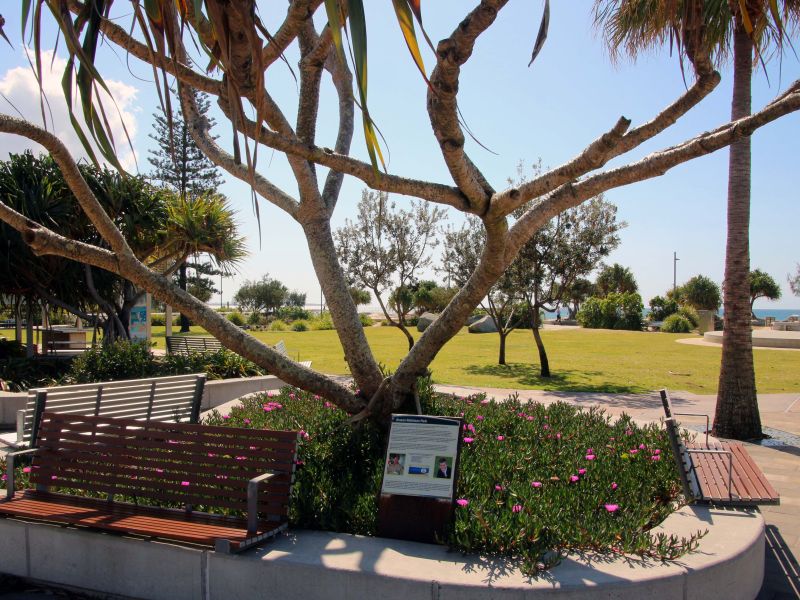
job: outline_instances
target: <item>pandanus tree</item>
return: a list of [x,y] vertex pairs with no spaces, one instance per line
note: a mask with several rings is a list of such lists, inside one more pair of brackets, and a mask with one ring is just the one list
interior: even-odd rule
[[[701,3],[690,0],[596,0],[595,13],[613,55],[624,51],[633,56],[674,39],[675,33],[686,54],[699,50],[719,63],[731,60],[733,87],[731,107],[731,121],[749,118],[751,114],[751,86],[754,64],[764,61],[777,51],[779,56],[790,33],[796,31],[800,17],[800,0],[707,0]],[[727,438],[749,439],[762,437],[755,381],[750,320],[749,235],[751,183],[751,141],[749,135],[740,135],[731,145],[729,160],[726,257],[723,291],[724,320],[723,325],[723,346],[714,423],[714,433]],[[679,34],[688,28],[692,29],[691,38]]]
[[[116,165],[115,150],[105,131],[96,91],[104,85],[95,55],[114,44],[151,67],[164,105],[173,100],[162,80],[172,76],[188,130],[203,154],[233,177],[250,184],[257,202],[268,202],[292,217],[304,233],[314,269],[330,309],[357,392],[337,380],[301,366],[256,340],[143,264],[82,179],[69,152],[57,137],[32,123],[7,115],[0,116],[0,132],[25,136],[43,145],[53,156],[80,205],[106,243],[106,247],[64,240],[50,223],[31,222],[0,201],[0,218],[19,231],[35,253],[64,256],[118,273],[189,316],[231,348],[293,384],[328,398],[360,419],[381,417],[413,400],[416,381],[514,259],[526,241],[554,216],[610,189],[662,175],[675,166],[724,147],[800,107],[800,81],[756,113],[626,163],[620,158],[663,132],[711,92],[719,81],[705,47],[693,45],[695,30],[704,26],[700,15],[684,21],[680,32],[696,76],[688,89],[645,123],[635,126],[624,116],[567,162],[521,184],[496,189],[470,154],[459,109],[460,82],[478,41],[495,22],[508,0],[479,0],[435,47],[432,70],[426,69],[416,36],[422,22],[419,0],[393,1],[407,45],[423,76],[418,91],[451,181],[440,183],[388,172],[383,166],[381,150],[367,100],[367,24],[362,0],[326,0],[323,16],[322,0],[293,0],[279,9],[286,14],[270,32],[261,21],[255,0],[135,1],[113,4],[107,0],[48,0],[29,4],[28,21],[38,29],[50,9],[70,55],[65,81],[75,72],[80,105],[87,117],[84,138],[93,140],[106,160]],[[422,335],[390,376],[384,376],[369,346],[335,250],[331,224],[345,177],[355,177],[373,190],[400,194],[472,215],[480,220],[487,240],[474,271],[439,317]],[[289,111],[275,93],[276,79],[268,75],[290,49],[299,56],[297,104]],[[194,91],[209,93],[235,132],[225,148],[215,140],[197,106]],[[258,167],[258,149],[267,147],[283,154],[295,180],[290,191],[279,186]],[[323,101],[339,114],[327,148],[318,124]],[[357,109],[360,113],[369,161],[351,155]],[[132,12],[133,24],[126,28],[116,22],[118,4]],[[534,57],[542,47],[547,31],[545,19],[535,42]],[[530,202],[524,215],[510,223],[510,214]],[[35,35],[35,52],[41,54],[40,37]],[[618,166],[606,168],[610,160],[618,158]]]

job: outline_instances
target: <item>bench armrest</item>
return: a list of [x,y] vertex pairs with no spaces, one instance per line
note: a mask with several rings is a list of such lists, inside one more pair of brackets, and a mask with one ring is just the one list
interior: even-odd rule
[[258,525],[258,505],[258,486],[262,483],[277,475],[277,473],[272,472],[270,473],[265,473],[249,480],[247,488],[247,532],[248,536],[252,536],[256,534]]
[[716,449],[686,448],[687,452],[691,454],[715,454],[726,455],[728,459],[728,480],[727,484],[728,492],[728,496],[731,497],[732,491],[732,468],[733,456],[731,451],[727,450]]
[[22,444],[24,440],[24,424],[26,409],[19,409],[16,414],[16,444]]
[[7,479],[6,483],[7,487],[7,498],[12,499],[15,493],[14,476],[14,467],[15,457],[23,455],[38,453],[39,448],[32,448],[30,449],[22,450],[6,454]]

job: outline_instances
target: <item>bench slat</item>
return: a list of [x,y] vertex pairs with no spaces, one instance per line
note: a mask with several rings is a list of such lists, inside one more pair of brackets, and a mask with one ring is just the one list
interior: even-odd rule
[[731,443],[723,443],[723,447],[730,450],[734,455],[734,461],[743,468],[737,470],[741,473],[746,473],[748,479],[743,482],[746,487],[748,495],[756,499],[764,501],[774,500],[779,498],[779,494],[769,482],[742,445]]

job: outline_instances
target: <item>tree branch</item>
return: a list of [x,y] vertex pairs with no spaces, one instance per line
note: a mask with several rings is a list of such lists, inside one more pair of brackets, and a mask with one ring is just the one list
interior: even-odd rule
[[442,154],[455,183],[468,199],[471,207],[476,214],[484,214],[489,206],[489,198],[494,192],[478,169],[467,156],[464,150],[465,138],[459,122],[457,98],[461,66],[470,58],[476,40],[494,21],[499,10],[506,4],[508,0],[482,0],[480,4],[462,21],[450,37],[439,42],[436,52],[437,62],[430,79],[431,85],[427,95],[428,111],[434,133],[439,143]]

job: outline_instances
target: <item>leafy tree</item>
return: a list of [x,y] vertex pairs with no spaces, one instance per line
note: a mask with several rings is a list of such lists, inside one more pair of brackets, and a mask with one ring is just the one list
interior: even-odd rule
[[757,269],[750,272],[750,309],[752,317],[756,319],[753,309],[754,302],[759,298],[766,298],[770,300],[778,300],[781,296],[781,292],[780,287],[774,279],[770,275],[763,271]]
[[[52,154],[82,209],[111,251],[96,245],[78,246],[57,236],[58,224],[27,221],[0,200],[0,218],[19,232],[35,252],[73,258],[120,275],[185,313],[232,349],[293,384],[329,399],[360,418],[381,419],[413,400],[418,377],[502,275],[524,243],[552,217],[610,189],[659,176],[678,165],[751,136],[759,128],[798,109],[796,86],[751,116],[715,127],[687,141],[640,156],[638,149],[666,131],[713,90],[720,78],[705,66],[710,62],[708,49],[693,45],[690,25],[676,30],[694,71],[682,93],[641,126],[623,118],[569,160],[519,186],[494,187],[471,154],[457,109],[471,58],[507,3],[502,0],[483,0],[465,16],[453,14],[452,32],[443,34],[431,70],[424,66],[413,29],[404,28],[408,45],[430,84],[420,80],[419,101],[427,107],[432,138],[436,139],[451,180],[443,184],[378,170],[381,159],[377,135],[367,104],[367,50],[363,0],[348,0],[348,10],[342,11],[341,0],[320,3],[295,0],[280,9],[275,36],[266,32],[253,0],[244,0],[241,10],[230,10],[234,3],[213,0],[198,2],[149,1],[144,19],[137,10],[130,28],[117,24],[121,9],[100,0],[44,4],[45,10],[30,11],[22,32],[51,31],[48,13],[53,11],[70,56],[68,78],[77,67],[83,81],[77,100],[86,114],[100,114],[101,96],[88,93],[101,83],[104,52],[117,45],[160,72],[156,85],[171,75],[190,134],[204,154],[234,177],[251,185],[257,202],[267,201],[293,218],[301,227],[358,393],[338,381],[297,364],[243,332],[206,305],[179,290],[139,260],[92,193],[82,183],[73,158],[58,137],[16,117],[0,114],[0,132],[33,138]],[[438,320],[432,324],[390,376],[385,376],[368,344],[343,271],[337,261],[331,223],[346,174],[360,180],[374,190],[405,195],[430,205],[447,206],[481,220],[486,241],[475,270]],[[215,142],[197,106],[195,90],[211,94],[231,126],[230,152]],[[87,153],[120,165],[103,118],[80,127]],[[298,55],[298,105],[286,108],[280,78],[270,76],[288,50]],[[283,154],[295,180],[283,190],[259,168],[257,149],[266,147]],[[357,95],[360,102],[369,162],[352,156]],[[339,113],[330,143],[322,139],[330,130],[316,125],[328,108]],[[81,13],[79,25],[92,15],[91,26],[75,27],[61,9]],[[522,218],[511,221],[510,214],[533,199],[537,199]],[[216,70],[210,74],[197,66],[207,61],[213,55]],[[536,47],[540,48],[548,29],[544,25]],[[328,11],[330,24],[324,25],[323,9]],[[170,90],[160,89],[165,104]],[[339,35],[344,24],[349,35]]]
[[679,308],[679,304],[674,298],[658,296],[654,296],[649,302],[650,312],[648,316],[651,321],[663,321],[669,316],[678,312]]
[[566,291],[562,302],[568,309],[570,319],[575,319],[582,303],[594,294],[595,290],[594,284],[586,278],[578,277],[572,283]]
[[789,283],[791,289],[794,294],[800,296],[800,264],[798,264],[796,268],[796,272],[794,276],[787,275],[787,279]]
[[638,290],[638,285],[633,274],[630,269],[615,262],[612,266],[603,266],[597,277],[595,284],[596,290],[599,296],[602,297],[612,293],[636,293]]
[[[682,43],[678,47],[692,62],[701,78],[719,77],[712,69],[711,57],[721,64],[730,57],[733,65],[732,121],[751,116],[751,87],[754,62],[770,57],[772,47],[780,54],[787,37],[786,27],[796,30],[800,19],[800,0],[759,0],[705,3],[694,0],[596,0],[596,15],[599,22],[604,22],[606,36],[613,53],[623,48],[633,56],[669,40],[671,49],[675,32],[681,32]],[[751,170],[751,136],[743,136],[731,144],[727,204],[727,233],[724,292],[723,348],[714,425],[715,434],[740,439],[760,438],[762,434],[756,394],[750,321],[749,300],[749,237]]]
[[693,277],[677,289],[675,293],[676,299],[681,303],[687,304],[698,310],[708,310],[716,312],[721,304],[721,296],[720,287],[709,278],[702,275],[698,275]]
[[[364,190],[358,206],[358,215],[355,222],[347,220],[345,225],[334,232],[336,251],[350,286],[360,286],[371,291],[390,325],[397,327],[406,337],[409,349],[413,348],[414,340],[408,328],[407,318],[413,306],[413,289],[417,282],[417,274],[431,264],[430,251],[439,244],[435,237],[444,214],[443,209],[412,201],[410,210],[397,209],[385,193]],[[387,305],[382,298],[382,294],[391,289]]]
[[[542,310],[552,312],[566,299],[567,291],[578,277],[588,275],[619,243],[618,231],[626,224],[616,220],[616,207],[601,198],[595,198],[579,207],[563,212],[537,231],[522,247],[517,257],[507,271],[510,286],[516,291],[516,296],[524,301],[540,361],[540,376],[551,377],[549,361],[539,330],[541,323],[540,314]],[[524,208],[516,214],[522,216]]]
[[244,282],[234,296],[234,300],[242,309],[258,313],[273,314],[285,304],[289,292],[285,285],[265,274],[259,281],[252,281],[248,280]]
[[[154,133],[148,134],[150,138],[157,142],[157,147],[150,150],[148,161],[154,169],[149,177],[176,193],[182,202],[189,202],[194,198],[210,193],[215,193],[223,181],[216,165],[204,155],[190,134],[188,126],[180,108],[168,115],[163,107],[161,111],[154,114]],[[207,117],[209,101],[206,95],[193,91],[194,99],[200,115],[207,119],[210,127],[214,125],[214,120]],[[185,262],[179,269],[179,284],[181,289],[186,290],[189,283],[187,270],[188,266]],[[181,312],[181,332],[189,332],[190,321],[187,316]]]
[[351,287],[349,289],[353,302],[356,306],[365,305],[370,303],[372,298],[370,292],[367,290],[356,287]]
[[295,290],[293,290],[286,295],[286,298],[284,303],[286,306],[304,308],[306,301],[306,294]]
[[457,292],[456,288],[447,288],[441,287],[434,281],[427,280],[419,282],[414,291],[413,300],[413,304],[418,313],[429,312],[440,312],[444,310],[447,305]]
[[589,328],[628,330],[640,331],[642,327],[642,319],[643,303],[638,293],[621,293],[614,292],[602,297],[592,297],[586,300],[576,318],[582,327]]

